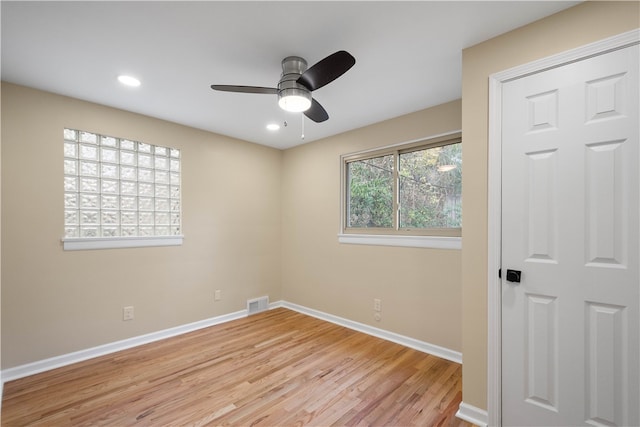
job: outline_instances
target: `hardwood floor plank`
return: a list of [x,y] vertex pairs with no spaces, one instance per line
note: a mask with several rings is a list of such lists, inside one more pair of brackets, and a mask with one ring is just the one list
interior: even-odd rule
[[111,426],[319,426],[364,425],[461,427],[471,425],[454,417],[461,399],[461,366],[411,349],[286,309],[275,309],[252,316],[35,375],[5,384],[2,409],[2,426],[94,426],[98,425]]

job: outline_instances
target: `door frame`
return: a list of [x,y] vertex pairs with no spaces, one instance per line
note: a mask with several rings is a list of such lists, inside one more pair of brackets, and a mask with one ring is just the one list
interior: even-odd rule
[[501,369],[502,359],[502,341],[501,318],[502,309],[501,292],[501,280],[497,277],[501,264],[501,253],[502,193],[501,189],[502,171],[502,96],[503,84],[513,80],[610,52],[640,43],[640,29],[635,29],[612,37],[496,73],[489,75],[488,189],[488,255],[487,259],[488,311],[488,374],[487,405],[488,425],[493,426],[502,426],[502,373]]

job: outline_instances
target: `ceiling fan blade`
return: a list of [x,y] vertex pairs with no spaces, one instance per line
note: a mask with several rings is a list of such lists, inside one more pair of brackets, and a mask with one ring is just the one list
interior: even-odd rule
[[273,88],[250,86],[224,85],[211,85],[212,90],[231,92],[247,93],[264,94],[277,94],[279,89]]
[[313,91],[331,82],[339,77],[351,68],[355,63],[355,59],[352,55],[345,51],[338,51],[328,56],[312,66],[308,69],[298,78],[297,82],[303,85]]
[[310,108],[304,112],[305,116],[317,123],[324,122],[329,118],[328,114],[324,108],[314,99],[312,99],[312,103]]

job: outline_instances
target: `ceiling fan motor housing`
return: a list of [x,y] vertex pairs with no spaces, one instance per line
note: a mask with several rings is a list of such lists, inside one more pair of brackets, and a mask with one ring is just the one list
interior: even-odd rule
[[290,56],[282,60],[282,67],[283,71],[278,86],[278,91],[279,105],[284,109],[290,111],[304,111],[310,107],[312,98],[310,90],[303,85],[297,82],[298,79],[307,68],[307,63],[303,58],[295,56]]
[[290,56],[282,60],[282,74],[276,88],[252,86],[228,85],[211,85],[212,90],[233,92],[263,94],[278,94],[278,105],[284,110],[290,112],[304,112],[305,116],[317,123],[326,121],[329,117],[322,105],[312,98],[311,93],[338,78],[355,64],[355,58],[346,51],[340,50],[326,57],[309,68],[306,61],[302,58],[297,56]]

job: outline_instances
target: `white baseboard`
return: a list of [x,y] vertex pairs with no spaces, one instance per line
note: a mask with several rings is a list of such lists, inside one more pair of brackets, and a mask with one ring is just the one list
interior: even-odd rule
[[78,351],[22,365],[4,370],[0,373],[3,383],[39,373],[108,354],[182,334],[244,317],[247,315],[246,310],[242,310],[237,312],[219,316],[159,331]]
[[[0,371],[0,397],[2,392],[3,383],[68,365],[145,344],[179,335],[247,316],[247,309],[236,312],[199,321],[127,339],[34,362]],[[360,323],[284,301],[278,301],[269,304],[269,309],[283,307],[358,331],[390,341],[445,359],[458,363],[462,363],[462,354],[458,352]]]
[[471,405],[461,402],[459,406],[459,409],[456,414],[456,417],[471,423],[477,426],[484,427],[488,427],[488,412]]
[[312,309],[292,303],[284,301],[279,301],[279,306],[283,307],[342,326],[370,335],[403,345],[410,348],[442,358],[457,363],[462,364],[462,353],[432,344],[364,324]]

